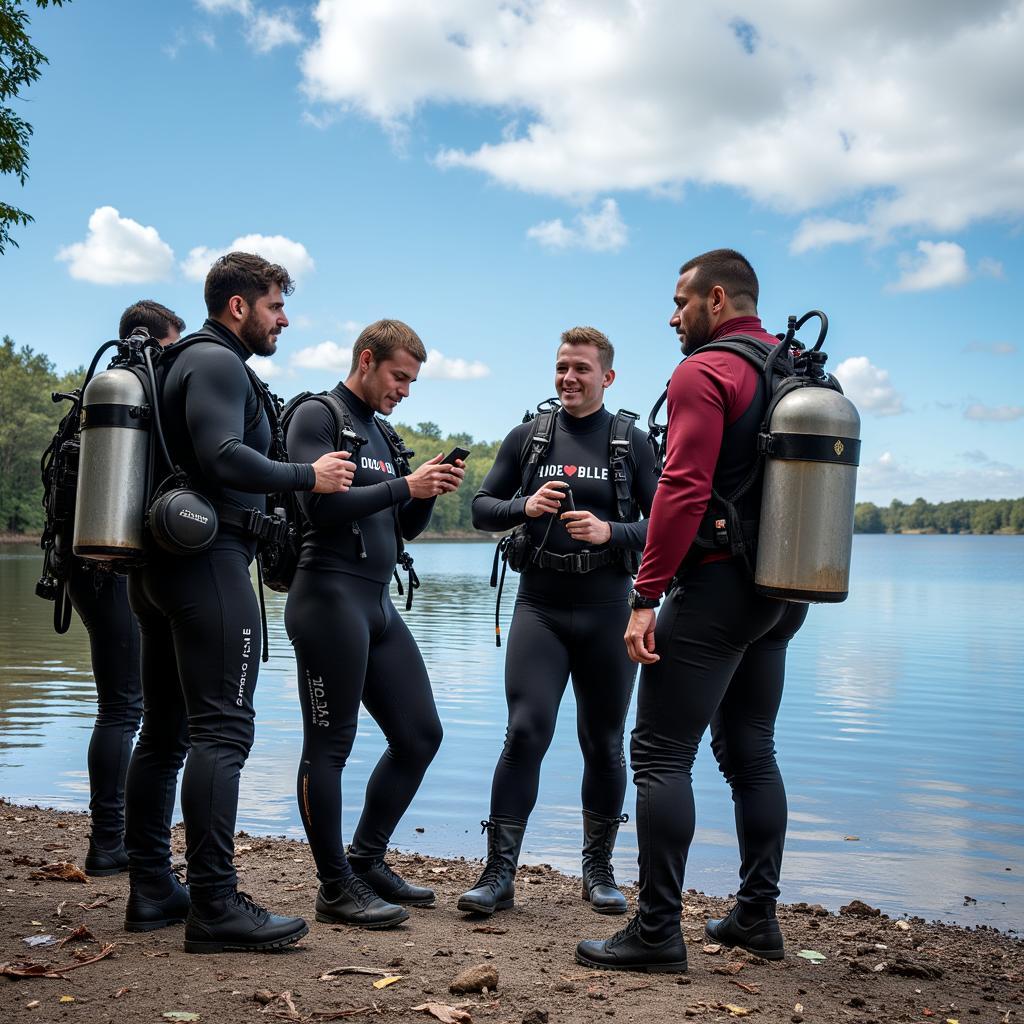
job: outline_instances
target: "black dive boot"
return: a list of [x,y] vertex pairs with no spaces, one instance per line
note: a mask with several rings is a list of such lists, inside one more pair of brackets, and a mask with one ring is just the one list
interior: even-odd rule
[[514,883],[519,856],[525,833],[525,823],[517,823],[495,819],[481,821],[483,830],[488,832],[487,859],[483,870],[474,888],[464,893],[458,900],[457,907],[462,912],[490,915],[497,910],[510,909],[514,904]]
[[627,910],[627,900],[618,887],[614,877],[611,860],[619,825],[627,821],[629,816],[623,814],[612,819],[583,810],[584,832],[582,898],[590,902],[593,910],[601,914],[624,914]]
[[355,875],[373,890],[376,895],[389,903],[420,907],[433,907],[435,902],[435,892],[429,888],[415,885],[405,880],[387,864],[383,856],[373,857],[364,857],[354,856],[350,853],[348,859]]
[[166,875],[153,879],[131,879],[129,885],[129,894],[126,906],[124,926],[127,932],[145,932],[183,923],[189,914],[190,900],[188,888],[180,882],[176,874],[170,871]]
[[713,941],[729,947],[739,947],[749,953],[767,960],[780,960],[784,958],[784,944],[782,934],[776,917],[774,904],[763,904],[752,906],[736,904],[725,918],[708,920],[704,933]]
[[344,879],[321,883],[315,904],[316,920],[328,923],[341,923],[374,930],[390,928],[400,924],[409,918],[409,912],[402,907],[393,904],[380,897],[374,889],[357,875],[352,875]]
[[625,927],[606,940],[586,940],[579,943],[576,952],[576,961],[583,965],[604,970],[620,970],[653,973],[684,973],[687,969],[687,954],[681,931],[660,942],[648,942],[641,934],[640,918],[638,913],[629,921]]
[[309,931],[308,923],[301,918],[271,914],[245,893],[234,891],[215,899],[194,900],[186,922],[184,941],[184,951],[191,953],[250,952],[269,952],[295,943]]
[[90,835],[88,850],[86,854],[84,868],[86,875],[96,877],[115,875],[128,870],[129,864],[129,859],[123,840],[115,840],[113,845],[109,847],[99,846]]

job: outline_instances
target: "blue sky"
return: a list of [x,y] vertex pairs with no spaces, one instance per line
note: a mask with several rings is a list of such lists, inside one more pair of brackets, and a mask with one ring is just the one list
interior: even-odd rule
[[28,186],[4,180],[4,196],[37,217],[5,256],[2,332],[51,355],[62,369],[78,365],[113,331],[123,306],[142,296],[166,302],[196,328],[204,318],[201,278],[212,257],[240,240],[289,266],[299,283],[286,308],[293,321],[271,366],[261,368],[282,395],[331,386],[345,372],[348,347],[361,326],[384,315],[408,321],[433,353],[397,419],[497,439],[550,390],[553,355],[561,330],[581,322],[602,328],[616,345],[617,379],[608,402],[646,413],[680,356],[668,322],[678,265],[717,245],[741,249],[759,272],[765,326],[781,331],[787,315],[818,306],[830,314],[829,360],[862,411],[864,447],[859,496],[877,501],[1024,495],[1024,345],[1015,308],[1022,275],[1024,3],[994,0],[810,6],[804,1],[683,6],[671,0],[530,0],[517,7],[483,0],[272,5],[256,0],[179,0],[162,4],[77,0],[65,9],[32,12],[32,35],[51,62],[18,109],[34,126]]

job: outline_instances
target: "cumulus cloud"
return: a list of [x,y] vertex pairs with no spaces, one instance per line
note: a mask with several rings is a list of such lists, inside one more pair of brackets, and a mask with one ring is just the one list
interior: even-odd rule
[[556,249],[579,248],[597,252],[617,251],[626,245],[628,238],[628,229],[620,214],[617,203],[614,199],[606,198],[596,211],[578,213],[572,226],[567,227],[560,218],[542,222],[529,228],[526,235],[545,247]]
[[887,450],[876,459],[862,464],[858,470],[857,493],[858,500],[887,504],[894,498],[910,502],[919,496],[931,501],[944,501],[977,498],[1015,498],[1024,493],[1024,469],[988,459],[981,451],[962,454],[968,466],[944,468],[940,470],[924,470],[902,462]]
[[809,218],[802,222],[790,245],[791,251],[796,254],[824,248],[836,244],[848,244],[871,237],[873,231],[868,225],[830,218],[819,219]]
[[969,343],[964,349],[965,352],[974,353],[984,353],[996,355],[1011,355],[1017,353],[1017,345],[1007,342],[984,342],[976,340]]
[[327,370],[335,372],[347,372],[350,368],[352,356],[352,347],[341,346],[333,341],[328,340],[317,345],[304,348],[297,351],[293,354],[290,361],[292,366],[304,369]]
[[895,388],[889,378],[889,372],[872,364],[867,356],[859,356],[846,359],[835,369],[835,375],[842,385],[844,391],[861,411],[868,411],[880,416],[899,415],[906,411],[903,397]]
[[130,218],[122,217],[117,209],[111,206],[103,206],[94,211],[88,220],[88,232],[85,240],[60,248],[57,255],[58,261],[68,262],[70,275],[74,278],[100,284],[119,284],[144,283],[163,280],[170,276],[174,263],[174,253],[170,246],[162,240],[156,227],[145,226]]
[[970,277],[965,250],[958,244],[950,242],[919,241],[917,247],[919,255],[915,258],[904,253],[900,260],[903,272],[899,280],[891,285],[888,290],[896,292],[911,292],[929,290],[945,287],[954,287],[964,284]]
[[1024,406],[1015,405],[988,406],[981,403],[972,403],[964,411],[965,418],[977,421],[1000,422],[1012,422],[1024,417]]
[[1019,217],[1024,211],[1024,181],[1018,157],[1024,147],[1024,119],[1018,117],[1024,25],[1023,0],[978,0],[974,3],[868,0],[858,4],[809,4],[804,0],[782,0],[767,7],[756,0],[735,0],[726,15],[719,7],[658,0],[594,4],[591,0],[538,0],[516,5],[502,0],[390,0],[385,4],[357,4],[349,0],[319,0],[314,9],[318,35],[302,54],[303,88],[311,103],[373,119],[392,132],[432,105],[475,106],[495,112],[491,135],[469,145],[440,138],[439,165],[473,169],[511,187],[574,198],[630,189],[660,190],[716,185],[734,188],[760,202],[792,214],[830,210],[850,226],[805,226],[799,243],[809,248],[906,227],[948,234],[984,218]]
[[243,18],[243,34],[250,47],[257,53],[264,54],[284,45],[299,45],[305,40],[297,24],[297,17],[294,11],[286,7],[272,12],[260,8],[251,0],[197,0],[198,6],[206,12],[214,15],[235,14]]
[[268,382],[286,375],[282,367],[272,359],[267,357],[252,356],[248,361],[249,367],[263,380]]
[[315,262],[304,245],[281,235],[267,236],[256,233],[236,238],[230,245],[220,248],[201,246],[193,248],[181,265],[183,271],[189,279],[203,281],[213,262],[227,252],[242,251],[256,254],[287,269],[294,280],[298,281],[315,269]]
[[490,368],[484,363],[480,361],[469,361],[463,358],[446,356],[437,349],[430,349],[420,377],[428,379],[465,380],[474,380],[488,377],[491,372]]

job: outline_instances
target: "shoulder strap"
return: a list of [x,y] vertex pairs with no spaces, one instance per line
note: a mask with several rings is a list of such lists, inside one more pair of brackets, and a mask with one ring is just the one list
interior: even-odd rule
[[745,335],[730,335],[701,347],[694,355],[710,351],[722,351],[731,352],[742,357],[760,372],[764,371],[768,357],[776,347],[761,340]]
[[518,493],[522,495],[528,490],[539,463],[545,459],[551,444],[558,410],[549,406],[539,410],[533,419],[531,428],[521,450],[520,461],[522,482]]
[[617,514],[620,522],[630,522],[636,519],[636,503],[631,492],[629,481],[625,468],[628,459],[635,475],[636,467],[635,459],[632,454],[632,443],[633,429],[639,414],[620,408],[612,419],[609,437],[610,466],[615,490]]
[[403,439],[394,429],[389,422],[382,417],[375,415],[374,421],[384,438],[392,454],[398,476],[407,476],[411,471],[411,459],[415,457],[415,452],[407,447]]

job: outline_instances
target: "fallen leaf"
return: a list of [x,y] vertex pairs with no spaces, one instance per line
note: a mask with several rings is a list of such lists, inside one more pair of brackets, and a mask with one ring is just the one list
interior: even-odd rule
[[813,963],[819,963],[824,961],[826,957],[818,951],[806,949],[807,950],[800,950],[797,954],[797,956]]
[[79,903],[78,906],[84,910],[92,910],[105,906],[119,897],[115,895],[109,894],[100,894],[91,903]]
[[960,1024],[959,1020],[957,1019],[951,1018],[947,1018],[946,1020],[946,1024]]
[[435,1002],[427,1002],[411,1008],[415,1012],[423,1012],[429,1014],[444,1024],[472,1024],[472,1018],[470,1012],[448,1005]]
[[170,951],[149,951],[143,950],[143,956],[149,958],[164,958],[170,956]]
[[96,941],[95,936],[84,924],[80,924],[60,941],[57,948],[61,948],[68,943],[74,941]]
[[722,945],[715,943],[704,944],[701,951],[709,955],[716,955],[722,951]]
[[40,1006],[40,1002],[37,998],[37,1000],[33,1000],[26,1004],[26,1009],[35,1009]]
[[749,994],[755,995],[760,994],[759,986],[752,984],[746,984],[733,979],[732,984]]
[[115,999],[120,999],[125,995],[130,992],[130,987],[125,986],[118,989],[115,993],[113,997]]
[[54,880],[83,883],[87,883],[87,879],[82,869],[72,862],[62,861],[44,865],[29,874],[29,878],[33,880]]
[[74,1003],[76,1000],[74,996],[68,995],[61,995],[59,998],[59,1003],[63,1004],[67,1004]]
[[723,1004],[724,1009],[728,1010],[731,1015],[739,1017],[743,1017],[751,1013],[750,1009],[739,1006],[735,1004],[727,1003]]
[[711,972],[716,974],[730,976],[738,974],[745,966],[744,962],[740,961],[731,961],[729,962],[712,968]]
[[66,907],[68,900],[63,900],[58,903],[56,910],[56,916],[61,918],[64,908]]
[[48,934],[43,935],[36,935],[24,937],[22,942],[31,947],[45,946],[52,945],[57,942],[55,936]]
[[179,1022],[195,1022],[201,1019],[198,1013],[187,1011],[168,1011],[161,1014],[164,1019]]
[[[260,1012],[265,1013],[270,1012],[283,1019],[299,1019],[300,1015],[294,1003],[291,990],[286,990],[278,993],[266,992],[272,998],[268,999]],[[260,997],[261,993],[257,993],[256,997],[259,1001],[264,1002]]]
[[375,989],[382,989],[388,987],[401,980],[402,976],[388,976],[378,979],[372,983]]

